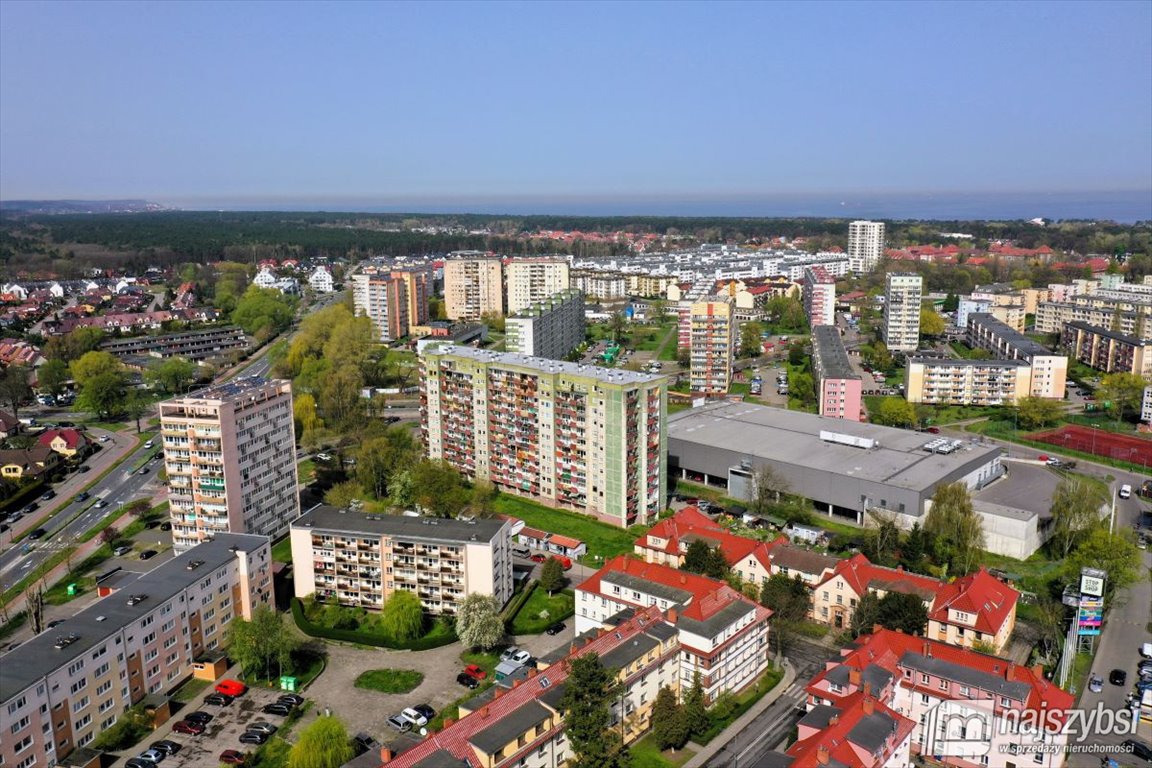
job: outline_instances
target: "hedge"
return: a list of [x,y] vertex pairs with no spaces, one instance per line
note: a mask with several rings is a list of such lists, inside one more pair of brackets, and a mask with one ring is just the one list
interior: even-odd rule
[[443,635],[429,636],[406,642],[399,642],[379,635],[362,633],[356,630],[343,630],[320,626],[311,623],[304,614],[303,605],[299,598],[293,598],[291,605],[293,618],[298,628],[306,634],[313,637],[401,650],[428,650],[452,644],[458,640],[454,631]]
[[46,484],[43,478],[39,478],[20,489],[14,494],[0,503],[0,512],[7,512],[15,510],[25,503],[32,497],[38,496],[43,490]]
[[522,592],[514,596],[512,600],[505,607],[502,614],[506,627],[510,625],[515,616],[527,601],[538,585],[538,580],[531,580]]

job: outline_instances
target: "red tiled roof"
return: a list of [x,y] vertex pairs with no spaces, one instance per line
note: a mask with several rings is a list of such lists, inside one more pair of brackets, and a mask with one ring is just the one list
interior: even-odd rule
[[549,540],[550,543],[567,548],[572,549],[576,548],[583,544],[581,540],[558,534],[552,534]]
[[[895,711],[882,702],[860,691],[841,700],[835,705],[839,711],[834,722],[805,739],[795,742],[786,752],[794,758],[789,768],[813,768],[830,764],[828,758],[848,766],[867,768],[883,765],[897,748],[910,736],[915,725],[912,720]],[[851,733],[864,718],[877,716],[887,717],[894,726],[890,739],[885,741],[885,749],[874,759],[868,762],[862,762],[862,756],[872,754],[871,746],[854,746],[850,739]]]
[[888,568],[872,564],[865,555],[859,553],[848,559],[841,561],[822,584],[834,578],[838,575],[842,576],[857,595],[863,596],[870,588],[881,589],[886,592],[893,591],[935,596],[943,584],[937,580],[899,569]]
[[58,436],[62,438],[69,449],[74,449],[84,444],[84,436],[78,431],[71,428],[64,428],[60,429],[50,429],[41,434],[38,440],[39,445],[49,446]]
[[939,589],[929,618],[947,623],[949,608],[976,615],[976,628],[981,632],[994,635],[998,632],[1016,604],[1019,597],[1018,591],[996,579],[982,567],[978,571],[945,584]]
[[724,583],[710,578],[661,564],[646,562],[638,558],[627,555],[618,555],[605,563],[603,567],[583,582],[576,588],[585,592],[602,593],[601,583],[604,576],[614,572],[631,575],[640,579],[691,592],[694,600],[701,598],[717,589]]
[[549,534],[542,530],[525,526],[521,530],[518,535],[541,540],[548,538]]
[[763,542],[729,533],[720,525],[705,515],[696,506],[687,506],[674,515],[659,522],[636,540],[636,545],[643,548],[652,549],[647,543],[649,534],[670,541],[662,550],[674,555],[679,552],[679,543],[687,537],[692,536],[711,540],[719,547],[727,562],[731,565],[754,553],[767,568],[767,552],[770,546],[766,548]]

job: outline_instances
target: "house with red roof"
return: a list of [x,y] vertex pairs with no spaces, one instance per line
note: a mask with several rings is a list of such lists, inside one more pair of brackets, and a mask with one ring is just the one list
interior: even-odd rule
[[706,701],[711,702],[723,692],[737,693],[755,683],[769,663],[768,622],[771,611],[746,597],[725,582],[621,554],[576,588],[576,633],[604,627],[620,612],[655,606],[666,613],[667,621],[676,629],[681,649],[681,680],[691,680],[697,672],[701,675]]
[[[809,715],[823,707],[843,708],[861,696],[871,696],[910,719],[915,725],[911,733],[911,750],[957,766],[1017,764],[1053,768],[1063,765],[1067,735],[1061,732],[1067,710],[1073,706],[1076,698],[1047,679],[1040,667],[1030,668],[990,655],[935,640],[912,636],[878,627],[870,634],[862,636],[810,680],[805,689]],[[1012,761],[1024,741],[1045,744],[1045,751],[1028,752],[1026,760]],[[965,740],[951,741],[962,723],[969,737],[964,756],[954,750]],[[997,762],[981,762],[980,755],[994,756]]]
[[911,737],[916,724],[910,719],[871,695],[860,691],[833,704],[814,706],[797,724],[797,740],[787,749],[786,758],[768,764],[785,768],[833,768],[838,765],[853,768],[906,768],[911,765]]
[[82,433],[75,429],[70,428],[48,429],[40,435],[37,441],[39,445],[45,446],[57,453],[68,458],[72,458],[83,455],[87,449],[89,443]]
[[574,538],[526,526],[522,526],[514,535],[519,543],[542,551],[565,556],[574,559],[582,557],[587,553],[587,547],[585,542]]

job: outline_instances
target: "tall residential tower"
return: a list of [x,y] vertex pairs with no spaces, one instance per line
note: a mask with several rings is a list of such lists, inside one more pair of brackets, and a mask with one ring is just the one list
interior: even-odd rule
[[915,352],[919,346],[920,319],[923,285],[923,277],[914,273],[887,273],[886,278],[883,335],[884,342],[890,352]]
[[508,315],[519,313],[547,299],[557,293],[569,289],[569,264],[565,258],[544,257],[540,258],[512,259],[504,266],[507,306]]
[[883,254],[885,233],[885,223],[859,220],[850,223],[848,245],[849,269],[856,272],[867,272],[875,268]]
[[503,315],[505,310],[503,294],[503,266],[500,258],[449,258],[444,265],[444,290],[446,314],[449,320],[478,320],[482,315],[492,313]]

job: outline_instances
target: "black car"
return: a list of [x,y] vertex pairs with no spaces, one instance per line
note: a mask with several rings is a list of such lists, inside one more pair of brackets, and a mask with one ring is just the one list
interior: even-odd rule
[[1142,759],[1147,762],[1152,762],[1152,747],[1141,741],[1134,739],[1128,739],[1122,742],[1121,747],[1122,753],[1125,751],[1135,757]]
[[1127,675],[1126,670],[1119,669],[1113,669],[1109,676],[1109,682],[1115,685],[1122,686],[1126,685]]
[[426,704],[419,704],[411,708],[429,721],[433,720],[436,715],[436,711],[430,706]]
[[47,629],[52,629],[66,622],[64,619],[58,619],[47,623],[46,626]]
[[163,752],[169,756],[173,755],[180,751],[182,745],[177,742],[169,740],[163,740],[153,743],[149,746],[153,749]]
[[158,527],[163,531],[167,531],[171,530],[172,526],[170,522],[164,522]]
[[545,631],[547,635],[553,636],[558,634],[566,629],[566,624],[563,622],[557,622],[548,627]]
[[304,703],[304,697],[297,694],[288,693],[280,695],[277,700],[279,703],[283,703],[293,707],[299,706]]
[[214,719],[213,715],[203,711],[195,711],[188,714],[183,717],[184,720],[202,725],[205,725]]
[[49,489],[41,496],[41,500],[48,500],[53,498],[57,495],[54,490]]
[[479,685],[479,681],[472,676],[465,673],[459,673],[456,679],[457,683],[469,689],[476,689]]
[[206,697],[204,701],[205,705],[220,706],[226,706],[231,704],[233,700],[233,697],[218,693],[214,693]]
[[271,714],[283,716],[288,716],[294,708],[287,704],[279,702],[275,702],[264,706],[261,711],[266,714]]
[[37,540],[43,538],[48,532],[43,528],[37,528],[28,533],[28,538],[33,540]]
[[149,560],[157,554],[157,551],[153,550],[145,550],[140,553],[139,558],[141,560]]
[[77,471],[82,473],[86,473],[90,469],[88,465],[81,465],[78,469]]
[[157,764],[149,760],[141,758],[132,758],[127,761],[124,768],[156,768]]
[[239,736],[239,742],[245,744],[262,745],[267,742],[269,736],[260,732],[250,731],[246,731]]
[[0,533],[2,533],[10,529],[10,526],[6,523],[0,523]]
[[90,498],[90,493],[81,491],[75,498],[75,501],[82,502]]

